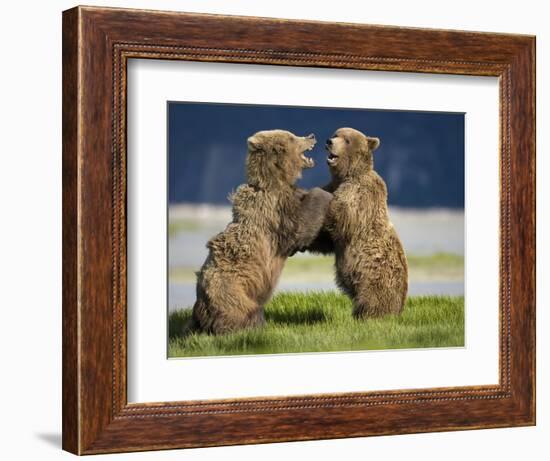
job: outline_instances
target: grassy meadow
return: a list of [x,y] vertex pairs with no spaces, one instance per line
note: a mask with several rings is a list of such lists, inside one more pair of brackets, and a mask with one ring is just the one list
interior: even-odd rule
[[353,319],[351,315],[352,308],[351,301],[344,295],[336,291],[317,292],[282,292],[274,296],[265,308],[266,325],[262,327],[219,336],[194,334],[184,337],[180,334],[191,315],[191,309],[180,309],[169,314],[169,334],[168,357],[220,356],[258,354],[372,350],[438,347],[464,347],[464,297],[424,296],[409,297],[402,315],[362,321]]
[[391,216],[406,249],[409,268],[409,296],[403,315],[363,321],[353,320],[351,301],[337,289],[334,280],[334,255],[323,256],[306,253],[298,253],[287,260],[274,295],[265,308],[266,323],[264,327],[220,336],[198,334],[182,337],[184,326],[189,319],[195,298],[196,275],[207,255],[205,245],[208,239],[223,229],[231,219],[231,207],[182,205],[170,208],[168,225],[170,262],[169,267],[169,336],[168,357],[227,356],[236,355],[395,349],[437,347],[462,347],[464,343],[464,262],[463,241],[464,213],[446,210],[430,211],[391,209]]

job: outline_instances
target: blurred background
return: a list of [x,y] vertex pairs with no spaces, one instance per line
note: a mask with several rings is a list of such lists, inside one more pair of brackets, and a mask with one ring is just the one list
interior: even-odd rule
[[[315,168],[306,170],[298,185],[307,188],[324,185],[331,179],[326,162],[325,140],[339,127],[348,126],[381,139],[381,145],[374,155],[375,168],[387,183],[391,219],[402,239],[409,262],[409,295],[464,295],[464,114],[358,109],[168,102],[168,215],[169,311],[193,306],[195,299],[195,272],[199,270],[207,254],[205,245],[209,238],[224,229],[231,219],[231,211],[228,195],[245,180],[246,139],[257,131],[276,128],[289,130],[298,135],[315,134],[319,142],[310,155],[317,161]],[[306,253],[296,255],[287,261],[277,291],[335,290],[332,256],[323,257]]]

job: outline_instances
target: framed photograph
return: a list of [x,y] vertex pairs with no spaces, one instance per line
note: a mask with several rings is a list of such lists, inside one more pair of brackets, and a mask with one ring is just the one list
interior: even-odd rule
[[535,425],[535,38],[531,36],[88,7],[76,7],[63,13],[63,449],[84,454]]

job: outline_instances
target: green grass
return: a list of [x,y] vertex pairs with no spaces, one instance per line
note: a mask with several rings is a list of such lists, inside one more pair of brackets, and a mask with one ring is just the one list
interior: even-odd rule
[[183,231],[195,231],[199,230],[203,227],[199,223],[194,220],[188,219],[181,219],[179,220],[169,220],[168,227],[168,231],[169,237],[172,237]]
[[437,347],[462,347],[464,343],[464,297],[431,296],[409,297],[403,314],[364,321],[354,320],[351,315],[351,301],[345,295],[335,292],[280,293],[269,302],[265,309],[266,324],[262,327],[219,336],[195,333],[186,337],[180,336],[191,314],[190,308],[174,312],[169,316],[169,338],[168,357],[181,357],[231,355],[370,350]]
[[407,255],[407,260],[409,268],[409,272],[411,277],[416,280],[431,280],[435,279],[454,280],[464,279],[464,256],[451,253],[439,252],[427,255]]

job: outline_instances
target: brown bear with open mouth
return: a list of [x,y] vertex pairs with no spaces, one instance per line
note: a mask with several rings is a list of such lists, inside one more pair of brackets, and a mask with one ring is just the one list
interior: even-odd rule
[[381,143],[378,138],[367,136],[353,128],[339,128],[326,143],[328,153],[327,162],[333,179],[325,189],[333,193],[333,198],[327,214],[327,224],[316,240],[308,249],[312,251],[326,254],[334,252],[336,259],[336,281],[340,288],[352,298],[354,304],[353,315],[358,318],[376,317],[386,314],[397,314],[403,311],[408,289],[408,267],[403,247],[395,229],[389,219],[387,203],[387,190],[385,182],[375,171],[373,165],[373,153]]
[[312,150],[316,142],[314,135],[300,137],[283,130],[260,131],[248,139],[248,152],[246,165],[247,183],[238,187],[232,196],[233,208],[233,218],[224,231],[212,238],[208,243],[209,254],[197,277],[197,300],[194,306],[190,330],[219,334],[264,324],[263,306],[269,300],[278,280],[286,259],[300,248],[306,247],[315,239],[322,227],[332,195],[317,187],[308,192],[295,186],[296,181],[301,177],[303,169],[314,167],[314,160],[306,156],[306,152]]

